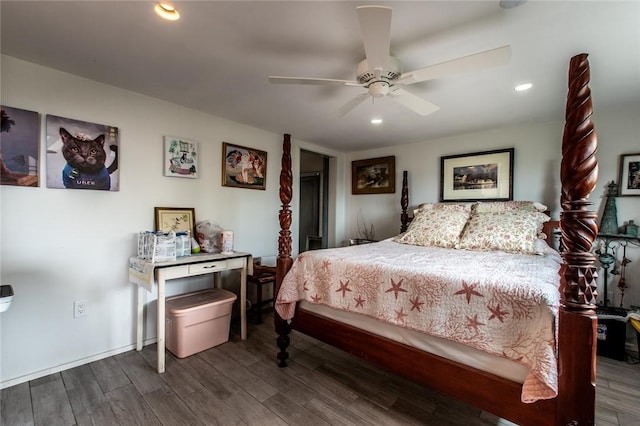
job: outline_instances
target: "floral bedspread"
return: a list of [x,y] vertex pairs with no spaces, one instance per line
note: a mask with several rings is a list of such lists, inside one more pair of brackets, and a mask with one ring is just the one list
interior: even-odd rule
[[276,301],[276,309],[283,319],[293,319],[296,301],[303,300],[365,315],[394,324],[458,342],[520,363],[530,368],[522,389],[522,402],[529,402],[556,397],[557,392],[556,329],[559,300],[559,269],[561,260],[558,254],[550,249],[548,255],[523,255],[500,252],[482,252],[407,245],[387,240],[378,243],[333,249],[303,252],[296,260],[284,279]]

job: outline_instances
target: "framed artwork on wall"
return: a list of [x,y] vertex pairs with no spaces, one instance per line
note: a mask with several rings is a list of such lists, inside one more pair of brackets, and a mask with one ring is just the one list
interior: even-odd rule
[[362,160],[352,161],[352,194],[368,194],[395,193],[395,156],[389,156]]
[[38,187],[39,183],[39,150],[40,120],[37,112],[15,108],[2,105],[0,109],[1,116],[0,141],[0,172],[2,185]]
[[119,191],[118,151],[119,147],[119,132],[117,127],[50,115],[46,117],[47,175],[47,187],[54,188],[89,189],[98,190]]
[[620,163],[619,196],[640,196],[640,153],[636,154],[624,154],[620,156]]
[[441,157],[440,197],[440,202],[455,201],[507,201],[513,199],[513,170],[514,148]]
[[165,232],[173,231],[177,233],[186,231],[190,232],[190,236],[194,237],[195,225],[195,208],[171,207],[154,207],[155,225],[155,230]]
[[234,144],[223,142],[222,149],[222,185],[232,187],[255,189],[264,190],[266,186],[267,152]]
[[170,136],[164,136],[164,175],[172,177],[193,178],[198,178],[198,143],[188,139]]

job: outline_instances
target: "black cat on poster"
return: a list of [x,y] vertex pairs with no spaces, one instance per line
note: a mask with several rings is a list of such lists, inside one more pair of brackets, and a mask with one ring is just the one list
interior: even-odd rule
[[117,191],[119,186],[118,171],[118,128],[53,116],[47,116],[47,187],[54,188],[87,189]]

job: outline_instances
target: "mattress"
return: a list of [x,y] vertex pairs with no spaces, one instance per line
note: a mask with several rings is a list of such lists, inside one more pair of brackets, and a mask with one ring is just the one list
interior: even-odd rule
[[453,341],[405,328],[397,327],[391,324],[366,316],[341,310],[334,309],[327,306],[301,301],[299,306],[306,311],[341,322],[377,335],[462,364],[467,366],[481,370],[518,383],[523,383],[529,371],[528,367],[508,359],[492,355]]
[[[411,331],[437,337],[429,345],[437,347],[461,347],[457,354],[438,353],[434,348],[428,350],[451,359],[522,382],[521,373],[513,373],[501,363],[495,367],[480,367],[485,363],[489,365],[503,359],[522,366],[528,372],[523,382],[522,401],[527,402],[556,397],[557,389],[556,333],[559,296],[558,292],[560,259],[555,250],[543,255],[529,255],[499,252],[483,252],[408,245],[387,240],[373,244],[305,252],[298,256],[282,283],[276,302],[276,310],[283,319],[293,318],[297,301],[306,301],[305,306],[318,305],[317,309],[331,308],[335,310],[329,317],[338,319],[344,312],[357,314],[350,321],[363,317],[380,322],[374,328],[390,325],[387,337],[417,345],[425,345],[424,341]],[[446,345],[434,342],[451,341]],[[475,358],[485,360],[477,364]]]

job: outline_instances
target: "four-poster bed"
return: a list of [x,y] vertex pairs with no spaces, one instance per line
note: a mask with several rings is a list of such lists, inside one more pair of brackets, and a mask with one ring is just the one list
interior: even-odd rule
[[[595,313],[596,287],[596,270],[590,249],[597,233],[596,214],[588,210],[590,203],[586,200],[597,182],[597,137],[591,121],[592,107],[589,87],[589,69],[586,53],[572,57],[569,68],[569,88],[566,107],[566,121],[562,143],[562,157],[560,174],[562,190],[560,195],[561,207],[560,224],[563,250],[559,275],[559,305],[556,310],[557,330],[554,355],[554,372],[557,376],[557,395],[524,403],[522,382],[434,354],[337,320],[298,305],[291,321],[284,321],[277,312],[275,318],[279,365],[284,367],[288,358],[289,333],[293,329],[330,344],[415,381],[519,424],[543,425],[590,425],[594,423],[595,397],[595,343],[597,320]],[[291,215],[290,204],[292,196],[291,146],[289,134],[284,137],[280,187],[281,210],[279,216],[281,229],[279,237],[276,282],[276,293],[280,290],[286,275],[294,265],[291,256]],[[407,213],[408,193],[405,174],[401,198],[402,210],[402,231],[406,230],[410,219]]]

